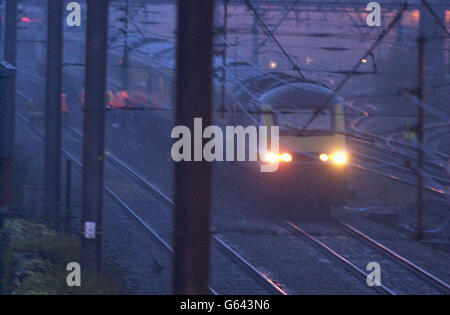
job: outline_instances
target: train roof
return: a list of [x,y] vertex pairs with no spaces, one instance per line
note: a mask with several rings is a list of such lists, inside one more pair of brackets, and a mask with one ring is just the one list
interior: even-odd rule
[[[269,90],[266,93],[262,94],[258,101],[262,105],[268,105],[277,110],[292,110],[308,108],[316,108],[324,105],[328,99],[333,93],[332,89],[310,82],[295,82],[277,87]],[[331,103],[343,103],[343,99],[336,95]]]

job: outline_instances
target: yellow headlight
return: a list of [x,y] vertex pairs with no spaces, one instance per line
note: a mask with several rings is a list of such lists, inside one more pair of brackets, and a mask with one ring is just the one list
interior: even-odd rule
[[327,162],[329,158],[327,154],[323,153],[321,155],[320,153],[319,159],[324,162]]
[[337,164],[342,165],[347,163],[347,155],[345,153],[339,152],[334,154],[333,153],[332,159],[333,163]]
[[292,160],[292,155],[288,153],[284,153],[282,156],[282,160],[285,162],[291,162]]
[[292,160],[293,159],[291,154],[287,153],[281,154],[277,154],[270,152],[268,153],[267,153],[265,157],[265,161],[269,163],[282,162],[291,162]]
[[277,160],[277,155],[271,152],[270,152],[268,153],[267,153],[265,157],[265,161],[271,163],[275,163]]

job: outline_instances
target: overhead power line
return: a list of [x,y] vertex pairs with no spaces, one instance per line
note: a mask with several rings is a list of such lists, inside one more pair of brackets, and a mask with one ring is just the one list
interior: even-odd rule
[[408,2],[405,2],[402,9],[396,16],[388,26],[380,35],[377,40],[373,43],[369,50],[360,58],[358,60],[356,64],[353,68],[347,75],[340,83],[336,88],[332,94],[328,97],[324,104],[315,111],[313,115],[308,121],[302,129],[301,132],[304,132],[318,116],[329,104],[336,96],[352,76],[356,73],[357,69],[361,66],[360,60],[367,59],[372,52],[391,30],[395,25],[401,18],[404,12],[408,6]]
[[436,21],[438,25],[442,28],[447,35],[450,36],[450,33],[442,22],[439,17],[434,10],[426,0],[421,0],[421,1],[423,4],[428,10]]
[[288,60],[291,64],[294,70],[300,75],[303,80],[307,80],[301,70],[291,57],[285,50],[281,44],[262,19],[259,15],[257,11],[254,7],[249,0],[244,0],[244,1],[249,9],[253,14],[262,27],[268,35],[272,38],[284,55]]

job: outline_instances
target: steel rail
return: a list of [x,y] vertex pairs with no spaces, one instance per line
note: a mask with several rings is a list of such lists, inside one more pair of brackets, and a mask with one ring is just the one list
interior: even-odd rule
[[[282,287],[278,285],[267,275],[261,272],[244,258],[240,255],[221,239],[217,236],[213,235],[213,239],[218,245],[219,249],[231,259],[237,263],[250,277],[261,284],[271,293],[279,295],[287,295],[287,293]],[[160,196],[164,201],[173,206],[173,200],[145,178],[119,158],[110,153],[106,155],[106,160],[110,161],[142,186],[151,192]],[[105,184],[105,191],[109,194],[133,217],[148,230],[157,241],[168,251],[172,254],[173,252],[171,247],[158,235],[156,231],[152,228],[131,208],[116,194]],[[63,149],[63,154],[73,161],[77,166],[81,167],[81,164],[72,155]],[[72,127],[68,129],[75,135],[80,138],[82,135],[79,131]],[[32,124],[24,116],[19,113],[16,113],[20,118],[29,124]],[[37,132],[41,132],[40,131],[30,126],[30,127]]]
[[[307,232],[295,224],[288,220],[283,219],[284,223],[289,227],[299,234],[306,237],[309,240],[334,257],[338,259],[338,260],[357,274],[363,277],[364,281],[368,278],[368,274],[347,259],[315,237],[311,235]],[[374,288],[379,291],[385,294],[392,295],[398,295],[394,291],[385,286],[378,282]]]
[[[407,173],[411,173],[412,172],[411,168],[402,167],[402,166],[391,162],[376,158],[361,153],[355,152],[351,152],[352,156],[357,156],[362,159],[367,161],[371,161],[386,165],[398,170],[403,171]],[[425,170],[424,174],[427,177],[446,184],[450,184],[450,180],[443,178],[430,174],[428,170]],[[434,167],[439,168],[441,171],[442,167],[441,166],[435,165]]]
[[418,266],[409,260],[403,257],[387,247],[357,229],[349,224],[345,222],[340,220],[335,221],[365,241],[371,244],[376,248],[380,250],[384,253],[394,258],[402,264],[408,267],[444,293],[445,294],[450,294],[450,285],[444,281],[433,275],[422,268]]
[[[212,238],[218,244],[220,249],[230,258],[246,269],[246,270],[252,278],[268,288],[270,292],[283,295],[287,295],[287,292],[284,290],[266,275],[257,270],[257,268],[250,264],[245,258],[240,255],[221,239],[217,236],[213,234]],[[174,204],[173,200],[165,194],[131,167],[125,162],[113,154],[109,153],[105,158],[110,161],[124,172],[134,179],[139,184],[149,191],[158,195],[167,203],[172,207]],[[76,136],[81,136],[81,133],[73,127],[68,127]]]
[[[150,226],[129,206],[110,188],[105,184],[103,189],[124,209],[139,223],[147,230],[150,234],[168,253],[172,255],[173,251],[170,245]],[[40,130],[32,126],[31,122],[25,117],[21,113],[16,112],[16,116],[26,123],[29,129],[42,139],[45,135]],[[80,169],[82,169],[82,164],[72,155],[68,152],[62,148],[63,155],[70,160]],[[217,291],[210,286],[210,290],[213,295],[218,295]]]

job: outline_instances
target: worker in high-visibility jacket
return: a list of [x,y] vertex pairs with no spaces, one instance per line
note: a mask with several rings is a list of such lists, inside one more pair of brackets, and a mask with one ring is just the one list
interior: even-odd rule
[[128,107],[129,105],[129,96],[127,92],[123,90],[120,91],[120,92],[116,94],[115,101],[117,107]]

